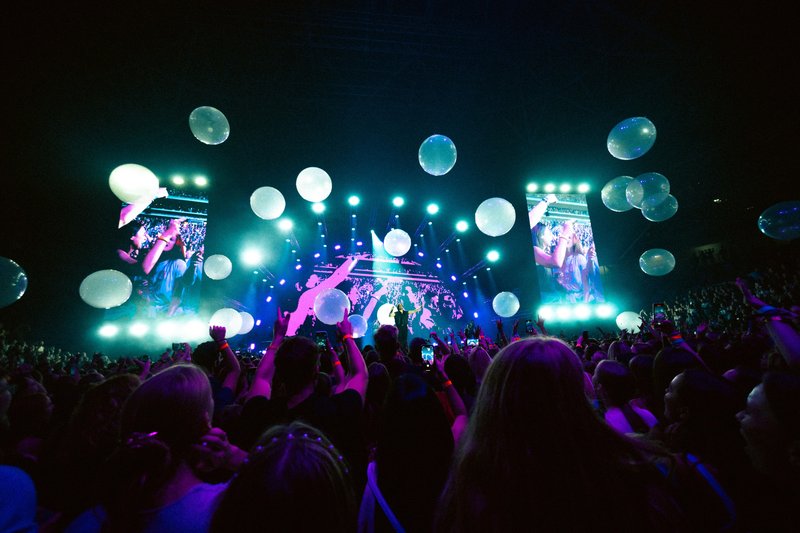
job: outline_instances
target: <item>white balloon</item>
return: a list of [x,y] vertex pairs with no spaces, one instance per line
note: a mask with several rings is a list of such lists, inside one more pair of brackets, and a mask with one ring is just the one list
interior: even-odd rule
[[377,314],[377,320],[380,325],[395,325],[395,320],[391,313],[394,308],[394,305],[390,303],[382,304],[378,309]]
[[221,308],[214,313],[209,321],[209,326],[221,326],[225,327],[226,333],[226,337],[230,338],[238,334],[242,327],[242,317],[236,309],[230,308]]
[[132,282],[126,275],[121,272],[110,269],[95,272],[86,277],[79,286],[79,295],[84,302],[93,307],[101,309],[107,309],[120,306],[130,298],[132,291]]
[[244,335],[248,333],[253,329],[255,322],[254,317],[249,313],[244,311],[239,313],[242,320],[242,324],[238,332],[239,335]]
[[516,215],[513,205],[508,201],[502,198],[491,198],[482,202],[475,211],[475,222],[480,231],[487,235],[494,237],[500,236],[509,232],[515,223]]
[[511,317],[518,312],[520,305],[518,298],[511,292],[499,292],[494,298],[492,302],[493,311],[502,317]]
[[662,276],[671,272],[674,268],[676,263],[674,255],[666,249],[653,248],[646,251],[640,256],[639,263],[641,270],[645,273],[652,276]]
[[659,222],[664,221],[674,216],[678,209],[678,203],[676,198],[670,194],[665,200],[660,203],[653,206],[647,205],[647,202],[643,202],[641,212],[645,219],[655,222]]
[[224,114],[216,108],[209,106],[202,106],[193,110],[189,118],[190,129],[195,138],[201,142],[208,145],[217,145],[222,143],[229,137],[230,131],[230,126],[228,121]]
[[151,171],[145,167],[140,165],[131,163],[118,166],[113,170],[109,176],[109,185],[111,190],[120,200],[129,204],[149,204],[155,197],[158,191],[159,185],[159,181],[156,175]]
[[330,177],[327,172],[320,168],[314,167],[308,167],[299,173],[296,180],[296,187],[301,197],[310,202],[321,202],[329,196],[332,190],[332,182]]
[[632,311],[625,311],[620,313],[616,318],[616,325],[620,330],[624,329],[632,333],[639,333],[641,321],[640,315]]
[[350,312],[350,301],[347,295],[339,289],[332,288],[328,288],[322,290],[315,298],[313,308],[315,316],[322,322],[329,325],[334,325],[338,322],[342,321],[345,311]]
[[358,314],[352,314],[348,318],[353,327],[353,338],[361,338],[366,334],[368,326],[366,319],[362,316]]
[[253,212],[259,217],[265,220],[272,220],[281,216],[285,209],[286,205],[285,199],[281,192],[273,187],[265,186],[257,189],[253,192],[250,198],[250,205]]
[[411,249],[411,239],[408,233],[400,229],[393,229],[388,232],[383,241],[383,245],[386,252],[393,256],[398,257],[405,255]]
[[619,176],[607,182],[601,191],[601,198],[604,205],[611,210],[617,212],[624,212],[634,208],[628,201],[626,195],[626,187],[633,181],[633,177],[627,176]]
[[221,280],[227,278],[230,274],[232,270],[232,262],[225,255],[219,254],[214,254],[205,259],[203,268],[208,277],[213,280]]

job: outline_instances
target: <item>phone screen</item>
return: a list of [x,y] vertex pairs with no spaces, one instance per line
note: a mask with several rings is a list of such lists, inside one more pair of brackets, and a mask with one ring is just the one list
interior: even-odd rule
[[434,361],[433,345],[424,345],[421,352],[423,361],[426,365],[433,365]]
[[476,346],[479,344],[479,340],[478,339],[470,338],[468,339],[467,340],[467,345],[470,346]]
[[667,319],[666,312],[666,308],[665,304],[661,303],[654,303],[653,306],[653,321],[656,323],[661,323]]
[[315,340],[317,345],[321,348],[326,348],[327,346],[327,333],[324,331],[317,331],[315,334]]
[[526,333],[531,334],[533,333],[534,329],[533,330],[533,325],[531,321],[527,321],[526,324]]

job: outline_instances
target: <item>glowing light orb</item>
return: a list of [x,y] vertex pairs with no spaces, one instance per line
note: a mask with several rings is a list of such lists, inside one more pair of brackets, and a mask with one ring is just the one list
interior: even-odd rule
[[779,240],[791,240],[800,237],[800,201],[789,201],[776,204],[767,209],[759,216],[758,223],[759,230],[769,237]]
[[227,256],[220,254],[214,254],[205,259],[203,268],[206,275],[213,280],[221,280],[226,278],[232,273],[232,262]]
[[368,327],[367,321],[363,316],[358,314],[354,314],[349,316],[348,318],[353,327],[353,338],[361,338],[366,334]]
[[629,184],[634,181],[634,178],[629,176],[620,176],[611,180],[605,184],[601,191],[601,198],[604,205],[609,209],[616,212],[624,212],[632,209],[633,207],[628,201],[626,195],[626,190]]
[[435,134],[427,138],[421,145],[418,152],[419,163],[423,170],[429,174],[436,176],[440,176],[446,174],[454,167],[457,157],[457,152],[454,144],[447,136]]
[[620,330],[624,329],[632,333],[639,333],[641,321],[640,315],[632,311],[625,311],[618,314],[615,321],[617,326]]
[[81,283],[79,289],[79,294],[82,300],[87,304],[93,307],[101,309],[108,309],[122,305],[130,298],[132,291],[132,282],[126,275],[121,272],[110,269],[95,272],[87,276]]
[[388,232],[383,241],[383,245],[387,253],[393,256],[398,257],[405,255],[411,249],[411,239],[408,233],[400,229],[393,229]]
[[28,279],[24,270],[14,261],[8,258],[0,257],[0,308],[6,307],[20,299],[26,291],[28,284]]
[[315,298],[313,306],[314,313],[318,320],[329,325],[334,325],[338,322],[342,321],[345,311],[350,312],[350,301],[346,294],[340,290],[335,288],[328,288],[322,290]]
[[115,168],[109,175],[109,186],[114,195],[122,201],[129,204],[149,204],[155,197],[158,191],[159,185],[159,180],[153,172],[141,165],[131,163],[121,165]]
[[659,173],[651,172],[637,176],[634,180],[630,182],[626,188],[626,197],[629,204],[636,208],[651,207],[655,206],[666,200],[669,195],[670,189],[670,185],[668,179]]
[[251,194],[250,201],[250,205],[253,212],[260,218],[267,220],[271,220],[279,218],[284,212],[286,205],[285,199],[281,192],[273,187],[265,186],[257,189]]
[[495,237],[503,235],[509,232],[515,223],[516,215],[513,205],[508,201],[502,198],[488,198],[480,204],[476,210],[475,215],[475,222],[480,231],[489,236]]
[[242,324],[238,332],[239,335],[244,335],[250,332],[253,328],[255,324],[254,317],[249,313],[243,311],[239,313],[241,317]]
[[395,325],[395,321],[393,316],[391,316],[391,313],[394,308],[394,305],[390,303],[382,304],[378,309],[377,314],[377,320],[380,325]]
[[641,270],[646,274],[653,276],[662,276],[671,272],[675,266],[675,259],[672,253],[664,249],[655,248],[646,251],[640,256],[639,263]]
[[675,215],[678,209],[678,203],[676,198],[669,194],[666,199],[660,203],[654,206],[648,206],[643,204],[641,211],[645,219],[655,222],[665,221]]
[[610,132],[607,138],[607,148],[610,154],[614,157],[621,160],[631,160],[640,157],[649,151],[655,143],[656,137],[656,129],[654,124],[648,119],[644,117],[632,117],[624,120],[617,124]]
[[516,314],[520,307],[520,303],[517,297],[511,292],[499,292],[494,298],[492,304],[493,309],[498,316],[505,317],[510,317]]
[[216,108],[208,106],[202,106],[193,110],[189,117],[189,124],[191,132],[198,141],[208,145],[219,145],[229,138],[230,130],[230,126],[228,121],[224,114]]
[[208,324],[210,326],[220,326],[225,327],[226,335],[229,338],[237,335],[242,327],[242,316],[236,309],[230,308],[222,308],[213,313]]
[[314,167],[308,167],[299,173],[296,180],[296,186],[299,193],[302,198],[310,202],[321,202],[329,196],[332,190],[332,182],[330,177],[327,172],[320,168]]

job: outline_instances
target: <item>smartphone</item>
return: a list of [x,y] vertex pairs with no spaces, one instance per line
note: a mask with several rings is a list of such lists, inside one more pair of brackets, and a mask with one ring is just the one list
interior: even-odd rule
[[466,343],[468,347],[469,346],[477,346],[479,343],[479,339],[475,338],[468,338]]
[[534,332],[533,324],[531,320],[527,320],[526,323],[526,333],[530,335],[531,334],[535,333]]
[[657,325],[662,323],[667,320],[667,311],[665,303],[654,303],[652,307],[653,307],[653,322]]
[[428,367],[434,365],[434,357],[433,346],[430,344],[425,344],[422,348],[421,353],[424,364]]
[[318,347],[322,349],[327,349],[327,343],[328,339],[327,332],[323,331],[315,331],[315,341]]
[[435,338],[433,333],[430,333],[429,336],[429,341],[431,345],[435,347],[438,346],[438,343]]

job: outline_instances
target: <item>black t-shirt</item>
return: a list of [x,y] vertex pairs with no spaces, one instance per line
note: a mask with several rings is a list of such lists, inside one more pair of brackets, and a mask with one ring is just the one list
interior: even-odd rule
[[394,314],[395,324],[398,327],[408,327],[409,312],[405,310],[402,311],[398,310]]

